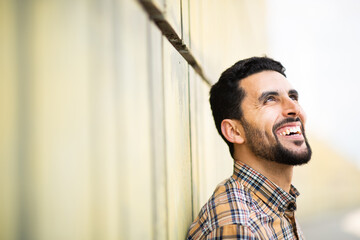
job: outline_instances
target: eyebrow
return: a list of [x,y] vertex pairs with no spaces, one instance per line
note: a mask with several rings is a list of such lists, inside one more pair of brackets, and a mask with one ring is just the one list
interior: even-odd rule
[[[267,92],[263,92],[258,98],[259,102],[263,102],[268,96],[279,96],[279,93],[276,91],[265,91]],[[299,95],[297,91],[294,89],[292,89],[288,91],[288,95],[294,95],[298,96]]]
[[297,91],[294,89],[290,89],[292,90],[289,90],[288,94],[290,95],[294,95],[298,96],[299,95]]

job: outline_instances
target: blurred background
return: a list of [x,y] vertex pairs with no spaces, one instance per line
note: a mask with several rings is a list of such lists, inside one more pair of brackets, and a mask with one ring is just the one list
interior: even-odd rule
[[360,109],[356,106],[359,82],[360,2],[356,0],[288,1],[284,0],[78,0],[0,0],[0,239],[13,240],[21,239],[38,240],[77,239],[184,239],[189,225],[218,183],[232,174],[232,160],[225,144],[216,132],[208,102],[209,88],[226,68],[242,58],[266,55],[282,62],[287,69],[288,79],[300,93],[300,102],[308,115],[307,132],[314,153],[310,164],[295,168],[294,184],[300,192],[297,215],[307,239],[360,239],[360,155],[357,137],[360,133],[356,125],[360,118]]

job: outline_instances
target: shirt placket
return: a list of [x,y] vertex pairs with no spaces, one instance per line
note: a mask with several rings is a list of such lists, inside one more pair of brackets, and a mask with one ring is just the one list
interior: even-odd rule
[[292,202],[290,202],[286,209],[284,213],[284,217],[289,221],[290,225],[291,227],[292,225],[292,231],[296,239],[303,239],[301,235],[300,233],[299,235],[298,226],[295,218],[295,214],[296,204]]

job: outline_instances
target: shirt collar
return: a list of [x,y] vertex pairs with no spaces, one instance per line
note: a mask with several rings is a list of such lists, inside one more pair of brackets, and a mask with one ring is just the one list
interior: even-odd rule
[[235,161],[234,166],[234,172],[232,177],[236,180],[240,182],[244,187],[248,188],[265,203],[272,208],[277,208],[281,212],[288,211],[292,211],[296,210],[296,197],[300,195],[296,188],[292,184],[290,188],[290,193],[286,192],[268,179],[263,175],[245,164],[239,161]]

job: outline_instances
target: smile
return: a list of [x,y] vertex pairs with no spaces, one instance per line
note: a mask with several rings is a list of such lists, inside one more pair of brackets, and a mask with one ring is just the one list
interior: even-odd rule
[[302,135],[301,128],[300,126],[294,126],[296,127],[292,126],[294,127],[285,127],[281,128],[278,132],[280,136],[287,136],[298,135]]

